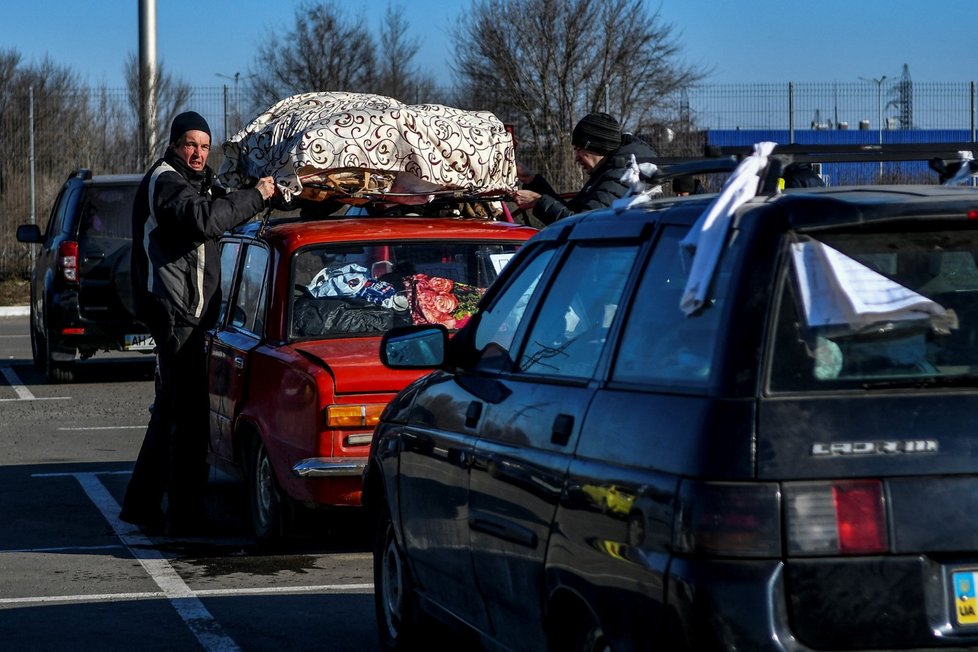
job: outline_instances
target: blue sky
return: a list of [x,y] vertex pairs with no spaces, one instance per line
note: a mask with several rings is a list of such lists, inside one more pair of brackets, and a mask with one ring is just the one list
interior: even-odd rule
[[[710,71],[707,83],[856,81],[860,78],[898,77],[906,63],[914,81],[969,81],[978,79],[978,58],[973,53],[976,18],[973,0],[947,0],[937,3],[878,0],[657,0],[647,5],[673,26],[687,62]],[[25,63],[38,62],[45,56],[78,72],[83,82],[121,87],[126,54],[138,52],[138,0],[102,0],[93,3],[74,0],[3,0],[0,24],[0,49],[19,51]],[[224,77],[256,70],[255,49],[273,30],[284,31],[294,24],[296,0],[157,0],[157,56],[169,72],[194,86],[218,86],[230,82]],[[391,2],[403,4],[413,34],[424,43],[415,63],[436,77],[436,83],[450,83],[448,62],[453,43],[440,35],[453,27],[470,4],[469,0],[362,0],[341,5],[360,9],[375,28]]]

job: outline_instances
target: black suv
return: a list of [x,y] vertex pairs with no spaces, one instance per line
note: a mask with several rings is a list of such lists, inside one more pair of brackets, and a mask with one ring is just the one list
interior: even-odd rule
[[18,241],[38,244],[31,275],[30,329],[34,361],[51,382],[71,382],[76,358],[87,359],[100,350],[152,352],[155,346],[145,326],[135,321],[132,314],[129,276],[132,204],[142,175],[115,175],[93,176],[90,170],[78,169],[70,175],[60,190],[44,232],[36,225],[21,225],[16,232]]
[[978,649],[978,389],[978,190],[930,185],[825,187],[778,191],[782,171],[806,157],[777,151],[759,159],[758,193],[723,218],[716,194],[652,201],[640,207],[604,209],[557,222],[527,242],[484,298],[472,320],[451,339],[437,326],[408,326],[384,336],[382,357],[391,368],[438,368],[406,388],[388,405],[373,436],[363,502],[378,515],[374,579],[381,640],[387,649],[409,649],[434,636],[430,617],[463,625],[496,650],[785,650]]

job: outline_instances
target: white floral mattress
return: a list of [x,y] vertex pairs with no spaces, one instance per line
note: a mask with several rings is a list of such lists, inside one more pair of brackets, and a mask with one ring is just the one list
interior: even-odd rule
[[316,200],[335,198],[355,203],[380,195],[397,202],[400,195],[406,203],[418,203],[407,194],[462,190],[475,194],[500,194],[515,191],[516,171],[513,139],[501,122],[490,112],[471,112],[436,104],[407,105],[386,96],[356,93],[324,92],[300,94],[284,99],[265,111],[223,145],[225,158],[217,174],[222,183],[231,188],[244,186],[263,176],[273,176],[286,202],[296,196]]

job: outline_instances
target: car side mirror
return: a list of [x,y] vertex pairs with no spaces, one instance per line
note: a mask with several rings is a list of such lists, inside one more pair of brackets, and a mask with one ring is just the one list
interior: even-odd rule
[[26,224],[17,226],[16,237],[19,242],[30,243],[42,243],[44,240],[43,235],[38,225],[34,224]]
[[397,327],[390,330],[382,338],[380,352],[381,361],[386,366],[393,369],[431,369],[441,367],[445,362],[448,343],[448,331],[442,324]]

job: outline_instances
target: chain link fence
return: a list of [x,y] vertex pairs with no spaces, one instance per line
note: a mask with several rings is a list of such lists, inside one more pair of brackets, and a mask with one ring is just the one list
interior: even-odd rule
[[[667,115],[648,116],[639,128],[625,124],[651,143],[662,156],[701,156],[708,145],[746,144],[740,140],[763,139],[806,144],[900,142],[976,141],[976,82],[949,83],[913,82],[904,78],[882,78],[840,83],[705,84],[692,87],[665,104],[678,107]],[[129,90],[99,88],[62,95],[39,93],[0,96],[0,278],[28,275],[30,247],[16,241],[16,225],[35,222],[43,227],[62,182],[76,168],[89,168],[96,174],[141,172],[135,107]],[[251,119],[250,102],[233,86],[193,88],[186,105],[161,112],[158,142],[165,143],[170,119],[176,112],[190,108],[202,114],[209,122],[215,143],[223,142]],[[558,168],[568,171],[564,179],[552,180],[560,191],[575,191],[584,180],[571,163],[572,152],[554,152],[544,145],[521,142],[519,157],[530,168],[540,169],[555,158],[568,163]],[[214,147],[209,163],[216,169],[224,158],[220,147]],[[516,116],[498,116],[505,122],[516,122]],[[438,96],[450,96],[444,89],[439,89]]]

